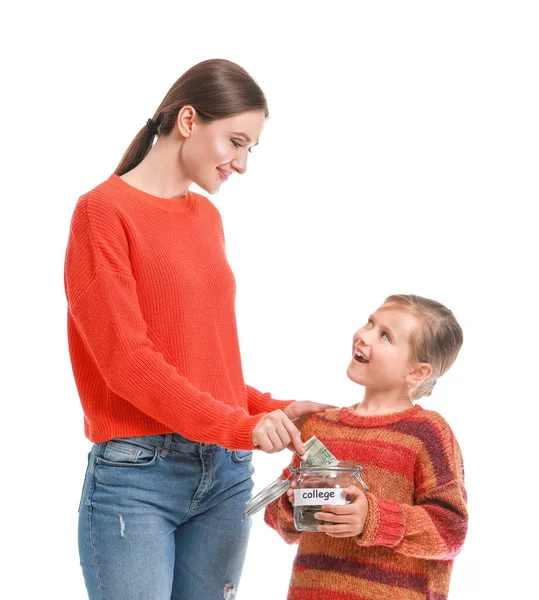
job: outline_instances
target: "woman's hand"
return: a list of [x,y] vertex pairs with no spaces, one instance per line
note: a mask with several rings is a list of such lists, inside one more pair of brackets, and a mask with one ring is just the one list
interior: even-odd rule
[[288,418],[292,420],[298,429],[300,430],[306,420],[313,414],[337,407],[327,404],[321,404],[310,401],[294,401],[285,408],[284,412]]
[[331,523],[326,525],[320,525],[317,527],[318,531],[323,532],[332,537],[353,537],[361,534],[363,531],[368,512],[368,501],[363,491],[353,485],[343,490],[347,495],[354,498],[350,504],[344,505],[322,505],[322,512],[315,513],[314,517],[319,520]]
[[254,446],[258,446],[263,451],[269,453],[278,452],[288,447],[301,455],[305,452],[304,444],[301,439],[300,434],[296,426],[286,414],[281,410],[276,410],[264,415],[257,424],[253,430],[252,435],[252,441]]

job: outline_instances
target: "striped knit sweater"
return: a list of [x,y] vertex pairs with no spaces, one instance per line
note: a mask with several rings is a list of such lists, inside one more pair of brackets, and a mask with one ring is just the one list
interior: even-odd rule
[[332,538],[323,533],[297,532],[293,522],[293,509],[285,494],[266,508],[265,521],[289,543],[300,543],[294,563],[288,600],[443,600],[447,598],[453,561],[463,544],[467,528],[467,511],[462,458],[458,444],[449,426],[439,414],[415,406],[405,411],[383,416],[366,417],[355,415],[351,408],[335,409],[313,416],[304,425],[301,436],[305,440],[315,434],[337,458],[354,462],[365,467],[362,476],[368,486],[368,514],[363,533],[355,538]]
[[253,449],[251,432],[265,412],[286,407],[290,402],[277,401],[244,384],[235,318],[235,280],[226,258],[221,218],[215,206],[206,197],[190,192],[184,198],[177,200],[156,197],[132,187],[115,174],[79,199],[73,214],[65,262],[65,287],[68,303],[68,341],[73,370],[84,412],[86,436],[95,443],[112,438],[177,432],[195,441],[218,444],[231,449]]

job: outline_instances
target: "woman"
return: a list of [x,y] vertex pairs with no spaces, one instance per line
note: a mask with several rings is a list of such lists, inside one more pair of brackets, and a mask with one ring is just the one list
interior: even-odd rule
[[233,174],[246,172],[248,152],[258,141],[268,111],[263,91],[241,67],[225,60],[209,60],[192,67],[172,86],[154,115],[133,140],[113,176],[79,199],[72,220],[65,265],[69,347],[74,374],[84,411],[86,436],[93,442],[80,506],[78,546],[89,599],[114,600],[211,599],[232,598],[237,588],[247,544],[249,522],[240,520],[252,487],[252,449],[256,446],[267,453],[290,447],[302,454],[304,448],[294,422],[326,407],[312,402],[277,401],[244,383],[238,345],[234,304],[235,280],[226,259],[220,214],[208,199],[188,189],[193,182],[212,195]]

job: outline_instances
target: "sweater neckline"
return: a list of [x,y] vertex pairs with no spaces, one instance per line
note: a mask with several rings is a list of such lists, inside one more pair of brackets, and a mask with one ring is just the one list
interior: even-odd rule
[[167,212],[176,213],[188,213],[195,212],[197,205],[196,195],[192,192],[188,190],[185,196],[180,199],[176,199],[164,198],[152,195],[132,186],[116,174],[112,174],[107,181],[110,184],[118,190],[127,194],[131,197],[145,204],[157,207]]
[[364,427],[376,427],[385,426],[403,420],[407,419],[420,413],[423,409],[420,405],[416,405],[403,411],[383,415],[365,416],[358,415],[353,412],[353,406],[341,408],[339,412],[339,417],[342,422],[349,425]]

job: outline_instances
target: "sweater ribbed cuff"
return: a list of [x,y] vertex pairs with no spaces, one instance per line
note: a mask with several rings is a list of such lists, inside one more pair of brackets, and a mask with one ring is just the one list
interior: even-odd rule
[[264,415],[263,413],[258,415],[250,416],[240,421],[235,430],[233,435],[234,443],[234,449],[239,450],[251,450],[255,448],[252,441],[252,432],[256,425],[262,418]]
[[294,509],[288,498],[287,494],[285,492],[279,499],[279,508],[281,512],[281,515],[285,518],[286,522],[293,524],[294,520]]
[[381,546],[392,547],[396,545],[402,538],[404,530],[404,516],[398,503],[379,499],[370,493],[366,494],[369,506],[368,513],[363,532],[356,540],[359,545],[364,546]]

